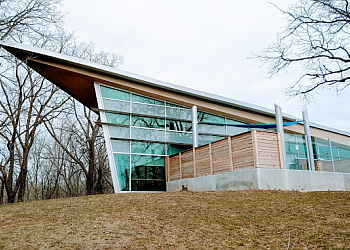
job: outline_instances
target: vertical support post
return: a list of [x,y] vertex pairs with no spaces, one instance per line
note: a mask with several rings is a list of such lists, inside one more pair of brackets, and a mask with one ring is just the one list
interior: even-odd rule
[[258,168],[259,166],[259,161],[258,150],[257,143],[256,130],[252,130],[251,132],[252,136],[252,144],[253,150],[254,164],[254,168]]
[[210,165],[211,175],[212,175],[214,174],[213,163],[212,147],[212,145],[213,144],[209,143],[209,153]]
[[283,121],[282,113],[281,108],[279,105],[275,104],[275,115],[277,132],[279,133],[279,136],[281,144],[282,158],[283,169],[288,169],[286,158],[286,147],[284,134]]
[[192,128],[193,144],[193,148],[199,147],[198,146],[198,126],[197,111],[197,107],[195,104],[192,108]]
[[328,141],[331,158],[332,170],[334,172],[335,172],[335,168],[333,155],[332,148],[331,140],[328,138]]
[[227,140],[228,140],[229,154],[229,158],[231,167],[231,171],[234,171],[234,168],[232,156],[232,142],[231,137],[228,137]]
[[166,156],[166,182],[169,182],[170,180],[170,157],[168,156]]
[[197,177],[196,162],[196,148],[191,149],[193,150],[193,161],[194,173],[194,177]]
[[182,164],[182,154],[180,151],[179,156],[179,166],[180,176],[180,180],[183,179]]
[[305,108],[302,112],[303,116],[304,129],[305,133],[305,138],[307,150],[308,160],[309,166],[309,170],[311,171],[315,171],[314,157],[312,144],[310,130],[309,124],[308,113],[306,109]]
[[279,152],[278,154],[279,156],[280,165],[280,169],[284,168],[284,163],[282,149],[281,141],[280,137],[280,133],[277,133],[278,148]]

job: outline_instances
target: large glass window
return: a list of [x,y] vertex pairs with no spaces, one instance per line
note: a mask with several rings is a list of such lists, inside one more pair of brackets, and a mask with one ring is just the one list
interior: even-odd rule
[[153,128],[164,129],[165,127],[165,121],[164,119],[152,118],[148,117],[132,116],[132,126],[138,127]]
[[132,101],[135,102],[143,103],[147,104],[162,105],[164,106],[164,102],[142,96],[134,94],[132,94]]
[[131,161],[132,173],[131,175],[132,191],[166,191],[165,176],[165,157],[154,156],[136,155],[132,155]]
[[166,154],[165,149],[165,144],[161,143],[157,143],[145,142],[132,141],[131,143],[131,147],[132,153],[148,154],[159,155],[164,155]]
[[130,161],[130,155],[128,154],[114,154],[114,157],[117,174],[118,177],[119,187],[121,191],[130,191],[129,186],[129,181]]
[[106,87],[105,86],[101,86],[101,91],[102,97],[107,98],[122,100],[126,100],[129,101],[130,99],[130,93],[115,89]]
[[130,115],[124,115],[112,113],[106,113],[106,118],[108,123],[110,123],[122,125],[130,125]]

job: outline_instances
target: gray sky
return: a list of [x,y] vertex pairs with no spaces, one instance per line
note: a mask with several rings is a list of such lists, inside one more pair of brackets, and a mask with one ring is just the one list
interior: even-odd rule
[[[269,79],[267,67],[263,66],[258,60],[248,59],[253,51],[258,52],[274,41],[277,33],[284,24],[284,19],[277,9],[264,0],[146,0],[64,0],[63,9],[67,12],[66,25],[67,29],[75,32],[81,41],[93,42],[97,50],[117,52],[124,56],[125,62],[120,69],[153,78],[254,104],[273,109],[274,103],[278,103],[282,108],[283,112],[288,113],[297,117],[301,117],[303,102],[298,98],[289,99],[284,93],[285,89],[297,79],[298,69],[291,69]],[[349,106],[350,88],[337,96],[335,92],[326,90],[316,94],[308,108],[310,120],[320,124],[344,130],[350,132],[350,117]],[[273,0],[277,5],[283,8],[288,6],[296,0]]]

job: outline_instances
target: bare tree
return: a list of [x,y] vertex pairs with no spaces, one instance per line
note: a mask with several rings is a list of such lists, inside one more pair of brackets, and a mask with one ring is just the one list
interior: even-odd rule
[[279,10],[285,15],[288,24],[278,36],[277,41],[269,46],[256,56],[269,64],[270,71],[271,75],[275,74],[288,67],[295,64],[302,68],[304,72],[288,90],[290,95],[307,95],[316,89],[327,88],[333,88],[338,92],[343,90],[350,85],[350,41],[349,37],[350,27],[350,19],[349,4],[348,0],[300,0],[297,4],[293,5],[287,10]]
[[57,116],[62,111],[62,107],[67,100],[65,96],[59,97],[55,94],[59,91],[56,86],[49,84],[41,77],[36,74],[21,62],[15,60],[15,69],[13,78],[7,77],[7,81],[0,80],[0,86],[4,99],[0,101],[0,115],[7,124],[0,130],[0,135],[2,143],[7,146],[8,154],[5,154],[0,168],[1,174],[1,178],[4,183],[7,195],[8,202],[13,204],[18,193],[18,201],[23,201],[26,187],[26,183],[28,171],[28,160],[29,154],[35,140],[35,136],[40,125],[45,120],[50,120]]
[[[49,120],[45,125],[49,133],[65,152],[79,167],[82,171],[85,177],[86,194],[91,195],[89,194],[104,193],[105,188],[104,181],[107,159],[103,138],[102,139],[99,122],[100,118],[90,110],[81,106],[78,109],[76,102],[72,101],[74,113],[74,117],[72,120],[65,116],[65,122],[62,127],[55,127]],[[63,135],[67,138],[62,139]]]

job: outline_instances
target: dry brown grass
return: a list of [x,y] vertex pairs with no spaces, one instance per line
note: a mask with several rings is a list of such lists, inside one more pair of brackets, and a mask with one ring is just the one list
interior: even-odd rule
[[272,248],[296,249],[305,248],[346,248],[350,246],[350,192],[312,192],[306,193],[270,191],[238,191],[234,192],[208,192],[198,193],[192,192],[139,194],[115,194],[32,202],[0,206],[0,248],[24,248],[28,249],[47,248],[145,248]]

